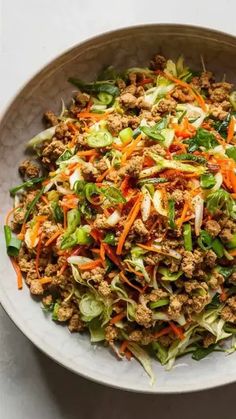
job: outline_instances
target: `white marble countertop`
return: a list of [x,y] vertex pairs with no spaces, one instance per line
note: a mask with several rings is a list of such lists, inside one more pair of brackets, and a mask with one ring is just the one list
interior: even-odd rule
[[[209,391],[183,395],[161,396],[140,395],[111,389],[92,383],[73,374],[59,366],[38,351],[16,328],[0,307],[0,419],[26,419],[31,418],[42,419],[106,419],[128,419],[158,416],[164,419],[175,418],[187,419],[210,418],[218,419],[232,417],[234,412],[236,384]],[[136,0],[121,0],[117,2],[102,0],[0,0],[0,113],[23,83],[42,66],[65,49],[91,36],[103,31],[129,25],[157,22],[165,22],[186,23],[216,28],[236,35],[235,19],[236,11],[236,0],[226,0],[222,2],[211,0],[200,0],[193,2],[185,0],[162,2],[155,0],[140,1]]]

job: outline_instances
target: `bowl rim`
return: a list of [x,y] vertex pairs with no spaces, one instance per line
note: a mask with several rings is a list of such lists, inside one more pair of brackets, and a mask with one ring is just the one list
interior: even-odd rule
[[[142,389],[137,389],[130,385],[125,385],[117,383],[113,380],[104,378],[99,378],[94,374],[79,371],[71,364],[66,360],[56,354],[47,345],[43,344],[40,338],[33,331],[33,329],[27,327],[22,320],[14,315],[14,309],[12,306],[7,294],[0,288],[0,304],[12,322],[20,331],[25,336],[42,352],[58,364],[70,371],[84,378],[92,381],[118,390],[129,391],[136,393],[151,394],[181,394],[206,390],[234,383],[236,380],[236,376],[224,378],[224,376],[217,381],[209,379],[200,389],[198,385],[186,386],[185,388],[165,390],[159,387],[154,389],[150,388]],[[9,99],[0,111],[0,125],[7,115],[15,101],[24,91],[33,80],[38,77],[46,71],[50,69],[54,62],[62,58],[79,47],[85,47],[91,43],[100,40],[104,37],[115,36],[124,33],[128,30],[133,32],[153,28],[175,28],[179,30],[183,29],[196,30],[200,30],[213,36],[215,35],[219,37],[223,36],[236,45],[236,36],[221,30],[205,27],[200,25],[196,25],[173,23],[167,23],[153,23],[124,26],[114,29],[102,32],[87,38],[82,41],[75,44],[59,53],[42,65],[38,71],[34,71],[31,76],[27,78],[23,85],[16,89],[15,92]]]

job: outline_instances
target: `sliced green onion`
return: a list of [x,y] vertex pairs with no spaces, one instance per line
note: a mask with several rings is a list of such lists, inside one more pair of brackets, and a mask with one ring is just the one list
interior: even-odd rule
[[110,94],[106,92],[99,92],[97,96],[99,100],[101,103],[102,104],[106,105],[110,104],[113,100],[113,95]]
[[93,195],[97,195],[101,193],[101,190],[93,183],[87,183],[84,188],[85,196],[87,200],[91,203],[93,203],[93,198],[92,200]]
[[212,242],[212,238],[205,230],[201,230],[197,241],[200,248],[205,251],[205,250],[209,250],[212,246],[213,240]]
[[103,241],[104,242],[108,244],[115,245],[116,243],[116,237],[114,233],[110,232],[108,233],[107,233]]
[[204,189],[209,189],[213,188],[216,184],[216,180],[214,175],[211,173],[205,173],[207,174],[202,174],[200,180],[200,186]]
[[152,309],[158,308],[164,306],[168,305],[169,303],[169,299],[161,299],[155,302],[151,302],[149,306]]
[[28,219],[31,213],[35,207],[40,198],[43,195],[45,188],[44,186],[38,193],[32,201],[29,206],[26,213],[24,218],[24,222],[26,222]]
[[80,222],[80,213],[78,209],[75,208],[68,211],[67,216],[67,234],[73,233]]
[[201,164],[205,164],[207,160],[203,157],[194,155],[193,154],[189,154],[185,153],[187,154],[181,154],[175,155],[173,156],[174,160],[187,161],[192,161]]
[[129,127],[127,127],[120,131],[119,136],[122,142],[125,143],[129,142],[133,137],[133,130]]
[[18,256],[22,241],[17,238],[17,237],[13,235],[11,230],[9,226],[5,225],[4,228],[5,239],[7,251],[7,255],[15,257]]
[[73,233],[69,235],[65,235],[62,240],[60,246],[62,250],[65,250],[73,247],[77,245],[86,245],[91,243],[91,239],[89,233],[85,227],[86,226],[82,226],[78,228]]
[[220,240],[217,238],[213,240],[212,244],[212,248],[213,250],[219,258],[223,257],[224,255],[224,247]]
[[176,226],[175,221],[175,201],[172,199],[171,198],[168,202],[168,218],[169,226],[171,229],[175,229]]
[[39,177],[37,178],[33,178],[15,187],[10,189],[9,191],[12,196],[16,196],[15,195],[19,190],[31,187],[32,186],[35,184],[40,183],[46,178],[42,177]]
[[156,140],[162,142],[166,139],[159,133],[161,132],[154,127],[156,126],[152,127],[143,126],[139,128],[146,136],[154,140]]
[[89,146],[90,147],[95,148],[99,148],[106,147],[112,144],[113,142],[113,138],[111,134],[107,131],[105,130],[101,130],[99,131],[95,131],[87,136],[87,143]]
[[191,225],[188,223],[187,223],[183,225],[183,230],[184,246],[186,251],[192,251],[193,246],[192,245],[192,236]]
[[159,269],[158,267],[158,271],[161,275],[162,273],[162,278],[160,278],[164,281],[175,281],[184,273],[181,271],[176,272],[178,273],[171,273],[169,269],[164,267],[160,267]]
[[64,217],[63,212],[61,208],[56,201],[52,201],[54,202],[51,202],[52,212],[53,210],[53,216],[56,222],[58,223],[62,223],[64,219]]

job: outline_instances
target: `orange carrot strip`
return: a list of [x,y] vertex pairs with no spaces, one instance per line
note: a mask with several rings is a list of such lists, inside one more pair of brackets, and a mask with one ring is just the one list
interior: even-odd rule
[[110,321],[111,324],[115,324],[121,320],[126,316],[126,313],[124,312],[122,312],[118,314],[113,317]]
[[67,217],[68,207],[67,209],[64,205],[63,208],[64,223],[63,226],[66,231],[67,225]]
[[89,262],[77,265],[80,270],[91,270],[102,264],[102,260],[100,259],[99,259]]
[[176,223],[180,228],[181,226],[182,225],[187,214],[188,208],[189,210],[189,205],[188,201],[185,201],[182,212],[181,217],[176,220]]
[[43,284],[47,284],[52,282],[52,278],[48,277],[43,277],[39,279],[40,282],[43,286]]
[[164,73],[163,75],[175,83],[181,86],[182,87],[186,88],[191,91],[191,92],[202,109],[206,112],[206,106],[205,102],[203,98],[200,94],[195,92],[191,86],[187,83],[183,81],[176,78],[169,73]]
[[41,199],[46,205],[50,203],[49,202],[46,196],[44,194],[43,196],[42,194]]
[[129,146],[125,147],[124,152],[124,153],[121,160],[121,164],[124,164],[127,159],[133,152],[136,148],[137,145],[140,141],[142,137],[142,134],[140,134],[136,139],[132,141],[132,142]]
[[99,121],[100,120],[105,119],[107,118],[109,114],[108,113],[100,114],[93,113],[87,112],[81,112],[77,114],[78,119],[79,118],[88,119],[86,118],[94,119]]
[[126,340],[124,340],[121,345],[119,349],[119,353],[122,355],[124,355],[127,348],[129,342]]
[[235,126],[235,118],[232,116],[230,120],[229,127],[228,125],[227,139],[227,143],[231,143],[229,142],[233,139]]
[[228,296],[224,288],[222,287],[221,286],[221,290],[220,297],[219,298],[221,302],[227,301],[226,300]]
[[97,155],[97,151],[95,149],[91,149],[89,150],[79,151],[78,150],[77,155],[81,157],[86,156],[90,156]]
[[63,274],[67,267],[68,263],[67,260],[62,266],[58,273],[59,276]]
[[105,173],[104,171],[102,175],[101,173],[101,175],[97,177],[96,182],[102,182],[103,180],[111,170],[111,168],[107,168],[109,169],[105,170]]
[[126,283],[131,287],[133,288],[140,293],[143,293],[143,289],[131,283],[129,280],[121,270],[120,275],[120,277],[122,281]]
[[173,329],[169,326],[170,327],[165,327],[165,328],[159,331],[154,333],[154,337],[157,338],[158,338],[164,335],[169,334],[172,330]]
[[46,241],[45,245],[46,247],[48,246],[53,242],[60,236],[61,232],[59,229],[58,231],[57,231]]
[[170,326],[177,337],[181,340],[182,340],[186,337],[185,336],[181,327],[176,326],[173,322],[168,323],[170,324]]
[[13,267],[17,275],[17,285],[19,290],[22,289],[23,285],[23,283],[22,274],[19,266],[16,260],[12,257],[10,259]]
[[142,194],[139,194],[134,206],[133,207],[128,215],[124,228],[120,236],[118,243],[117,249],[117,253],[119,256],[122,252],[122,249],[125,241],[130,229],[136,218],[140,210]]
[[232,188],[234,193],[236,193],[236,175],[232,169],[229,173],[230,182],[231,184],[231,188]]
[[231,251],[229,251],[229,254],[232,256],[236,256],[236,249],[235,249]]
[[42,233],[39,238],[38,244],[37,245],[36,256],[35,263],[35,267],[38,279],[39,277],[40,279],[39,264],[40,255],[42,243]]

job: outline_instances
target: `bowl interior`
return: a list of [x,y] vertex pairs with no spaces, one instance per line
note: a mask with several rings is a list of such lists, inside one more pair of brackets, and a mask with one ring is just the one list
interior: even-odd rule
[[[11,206],[8,189],[18,182],[17,167],[24,155],[26,141],[43,128],[41,120],[43,112],[50,109],[56,112],[60,109],[62,98],[67,104],[73,92],[73,87],[67,82],[68,76],[76,76],[88,80],[94,79],[100,70],[109,65],[122,69],[133,66],[145,66],[153,54],[160,52],[166,56],[175,58],[183,54],[189,66],[195,69],[201,69],[201,54],[204,59],[206,68],[215,72],[220,81],[226,75],[228,81],[232,82],[236,81],[236,41],[234,37],[207,29],[178,25],[149,25],[119,30],[99,36],[75,47],[53,61],[33,78],[16,97],[5,114],[0,125],[1,203],[2,211],[1,224],[4,223],[4,215]],[[234,381],[236,377],[236,360],[234,354],[230,357],[220,353],[215,353],[198,363],[187,357],[180,359],[170,372],[166,372],[158,363],[153,360],[153,367],[157,380],[151,388],[148,378],[135,360],[119,362],[105,347],[91,345],[87,336],[77,334],[70,335],[66,328],[58,326],[46,317],[39,305],[30,296],[26,285],[21,292],[17,291],[15,274],[6,255],[4,239],[1,234],[0,291],[0,297],[2,304],[12,319],[28,338],[47,354],[61,364],[81,375],[106,384],[130,390],[157,393],[180,392],[204,389]]]

